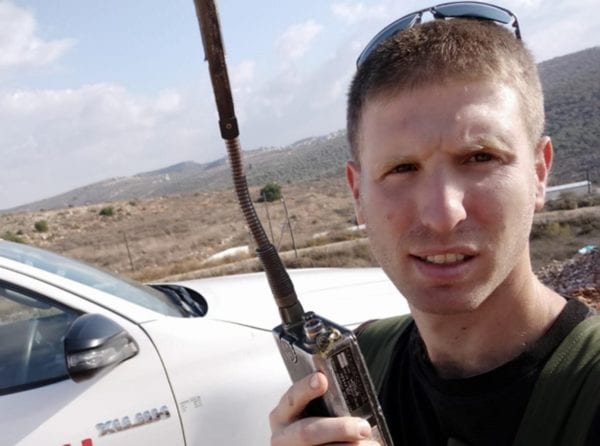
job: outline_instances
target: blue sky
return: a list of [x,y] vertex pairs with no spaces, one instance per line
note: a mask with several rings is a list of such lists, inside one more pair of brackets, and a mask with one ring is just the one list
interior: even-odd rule
[[[226,155],[217,128],[216,113],[192,0],[125,0],[0,0],[0,210],[16,206],[109,178],[130,175],[187,160],[206,162]],[[382,26],[402,15],[431,3],[413,0],[301,0],[219,0],[218,4],[243,146],[247,150],[263,146],[283,146],[305,137],[324,134],[344,127],[345,94],[354,69],[354,61],[361,48]],[[508,0],[497,2],[518,14],[525,41],[540,61],[600,44],[600,15],[596,14],[597,0]]]

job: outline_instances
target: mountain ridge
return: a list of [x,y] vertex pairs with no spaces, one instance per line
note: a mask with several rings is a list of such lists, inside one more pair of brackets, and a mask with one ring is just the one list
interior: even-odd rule
[[[555,150],[555,160],[549,184],[559,184],[587,179],[600,183],[600,158],[597,154],[600,149],[600,48],[598,46],[542,62],[538,65],[545,96],[546,122],[546,131],[552,138]],[[226,156],[213,161],[205,163],[185,161],[151,171],[143,172],[127,177],[117,177],[90,184],[41,200],[4,210],[0,213],[29,212],[44,209],[53,209],[123,200],[129,200],[226,189],[231,187],[230,173]],[[242,152],[248,184],[252,186],[261,186],[271,181],[285,184],[318,181],[337,175],[342,175],[348,151],[345,130],[340,130],[324,135],[307,137],[283,147],[264,147]]]

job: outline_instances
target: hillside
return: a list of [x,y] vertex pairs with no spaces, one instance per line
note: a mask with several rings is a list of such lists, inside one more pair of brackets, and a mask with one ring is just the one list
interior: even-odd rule
[[[53,197],[10,209],[4,212],[29,212],[46,209],[56,209],[117,201],[123,201],[198,192],[204,192],[231,189],[231,175],[226,157],[212,162],[203,164],[190,161],[184,162],[158,170],[138,174],[131,177],[112,178],[104,181],[88,185]],[[341,176],[347,155],[347,145],[344,131],[339,131],[321,137],[307,138],[283,148],[263,148],[243,153],[247,178],[249,186],[262,186],[271,180],[283,184],[300,183]]]
[[[106,268],[112,271],[142,277],[161,277],[206,266],[206,262],[212,255],[232,247],[248,245],[251,240],[233,191],[200,192],[163,197],[113,202],[100,205],[76,206],[62,209],[6,214],[0,216],[0,237],[11,239],[18,238],[26,243],[41,247]],[[351,199],[342,177],[335,180],[323,180],[309,184],[290,185],[282,187],[296,246],[308,246],[318,234],[340,231],[352,225],[353,211]],[[277,246],[291,247],[291,235],[285,223],[284,210],[281,203],[258,204],[256,209],[268,234]],[[40,232],[35,229],[35,222],[47,222],[47,230]],[[113,211],[102,214],[101,210],[109,208]],[[253,196],[258,196],[257,189],[252,189]],[[266,216],[267,211],[271,221],[270,226]]]
[[[600,81],[600,46],[542,62],[539,67],[546,98],[547,131],[553,138],[556,155],[550,184],[559,184],[586,179],[586,174],[595,184],[600,184]],[[114,178],[81,187],[63,194],[11,209],[3,212],[29,212],[42,209],[55,209],[116,201],[121,201],[229,189],[231,184],[227,160],[222,158],[213,162],[201,164],[190,161],[180,163],[165,168],[128,177]],[[249,186],[261,186],[270,181],[276,181],[282,184],[297,184],[340,176],[347,156],[347,146],[345,131],[341,130],[324,136],[306,138],[283,148],[262,148],[243,152]]]
[[547,133],[552,137],[555,150],[555,160],[550,184],[558,184],[582,180],[586,179],[586,170],[590,180],[597,184],[600,184],[600,46],[566,56],[553,59],[540,64],[539,68],[545,94],[546,125]]

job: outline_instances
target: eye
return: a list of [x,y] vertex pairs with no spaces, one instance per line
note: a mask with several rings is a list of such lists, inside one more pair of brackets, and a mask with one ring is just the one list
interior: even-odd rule
[[391,173],[404,173],[416,171],[418,170],[416,165],[414,164],[407,163],[405,164],[400,164],[394,167],[391,171]]
[[467,159],[467,162],[482,163],[484,163],[492,161],[496,159],[494,156],[488,153],[484,152],[480,152],[472,155]]

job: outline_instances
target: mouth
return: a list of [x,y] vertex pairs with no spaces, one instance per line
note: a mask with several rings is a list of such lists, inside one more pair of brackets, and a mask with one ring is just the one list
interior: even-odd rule
[[473,257],[471,256],[458,253],[447,253],[445,254],[441,254],[422,256],[414,256],[419,260],[426,263],[438,265],[455,265],[463,263],[471,259]]

